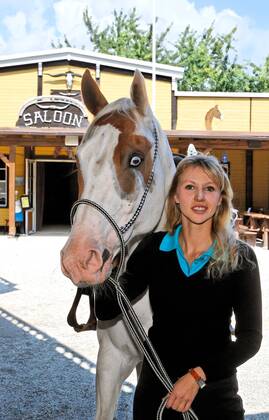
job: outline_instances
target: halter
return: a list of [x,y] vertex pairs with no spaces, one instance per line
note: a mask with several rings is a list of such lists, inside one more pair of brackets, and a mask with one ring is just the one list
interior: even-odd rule
[[[152,120],[153,127],[154,141],[154,145],[153,160],[152,169],[142,196],[138,205],[133,215],[129,221],[123,226],[119,228],[122,234],[126,233],[135,222],[141,211],[144,205],[147,196],[153,181],[155,165],[158,153],[158,135],[155,123]],[[71,209],[70,217],[71,221],[71,225],[73,224],[73,220],[75,212],[77,208],[81,204],[92,205],[98,209],[103,208],[99,204],[95,203],[95,206],[93,201],[86,199],[78,199],[73,205]]]
[[[120,260],[114,278],[110,277],[107,280],[115,287],[117,295],[118,303],[121,309],[126,324],[127,324],[129,331],[136,343],[138,347],[145,357],[158,378],[170,393],[173,389],[173,384],[171,381],[143,327],[134,310],[131,303],[123,291],[117,280],[123,266],[125,257],[125,243],[123,235],[133,225],[140,213],[143,207],[154,177],[154,173],[155,165],[158,153],[158,135],[154,121],[152,121],[153,125],[154,139],[154,149],[152,169],[146,185],[145,189],[138,206],[130,220],[123,226],[119,227],[116,222],[102,206],[88,199],[81,199],[76,201],[72,207],[70,215],[71,225],[73,224],[74,215],[77,208],[80,204],[85,204],[93,207],[103,214],[113,227],[114,228],[120,242]],[[191,408],[187,412],[178,414],[182,414],[183,420],[199,420]],[[162,420],[162,415],[165,408],[167,397],[162,400],[158,410],[156,420]]]

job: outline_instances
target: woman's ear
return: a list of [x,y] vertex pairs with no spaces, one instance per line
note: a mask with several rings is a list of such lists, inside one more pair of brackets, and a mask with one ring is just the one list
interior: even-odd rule
[[177,196],[175,193],[174,198],[174,202],[177,206],[179,203],[178,201],[179,201]]

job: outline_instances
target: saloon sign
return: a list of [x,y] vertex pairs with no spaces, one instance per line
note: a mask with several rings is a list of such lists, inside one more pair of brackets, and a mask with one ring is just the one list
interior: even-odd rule
[[68,97],[63,97],[59,95],[52,95],[47,97],[43,96],[39,96],[32,99],[22,106],[19,114],[19,118],[16,124],[17,126],[34,127],[59,127],[80,128],[88,125],[87,115],[81,102],[75,99]]

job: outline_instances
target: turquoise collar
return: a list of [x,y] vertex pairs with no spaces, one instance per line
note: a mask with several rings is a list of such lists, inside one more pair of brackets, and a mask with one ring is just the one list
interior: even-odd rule
[[176,250],[178,261],[182,270],[186,276],[190,276],[198,271],[207,263],[214,253],[215,242],[202,254],[189,265],[189,264],[184,255],[184,253],[179,242],[179,236],[182,229],[182,225],[179,225],[175,231],[172,235],[168,233],[164,236],[160,245],[159,249],[164,252],[168,252]]

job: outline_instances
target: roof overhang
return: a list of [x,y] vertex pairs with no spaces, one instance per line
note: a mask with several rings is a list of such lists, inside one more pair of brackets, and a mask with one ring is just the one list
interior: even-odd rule
[[86,130],[86,128],[43,128],[37,128],[18,127],[14,128],[0,128],[0,146],[7,146],[11,145],[24,146],[65,146],[66,137],[78,137],[78,141],[81,140]]
[[244,150],[250,150],[265,149],[269,150],[269,132],[250,132],[228,131],[205,131],[171,130],[173,131],[166,131],[170,146],[177,148],[187,148],[190,143],[193,143],[197,149],[202,149],[237,150],[239,149]]
[[[62,48],[58,49],[54,49],[35,52],[31,52],[22,54],[2,55],[0,59],[0,68],[20,66],[32,64],[43,63],[43,64],[58,61],[74,61],[81,62],[85,64],[92,64],[127,70],[134,71],[138,69],[143,73],[152,74],[152,62],[132,59],[95,52],[89,50],[85,50],[72,48]],[[184,68],[180,67],[169,65],[156,63],[156,75],[170,78],[174,80],[182,79]]]
[[[269,149],[269,132],[246,132],[224,131],[197,131],[175,130],[164,130],[168,138],[171,147],[186,149],[191,142],[199,149],[211,148],[213,149],[228,150],[237,149],[250,150]],[[35,146],[54,146],[65,145],[66,137],[71,136],[78,137],[79,142],[85,133],[87,128],[37,128],[17,127],[15,128],[0,128],[0,145]]]
[[175,91],[175,96],[185,98],[183,97],[200,98],[211,98],[209,99],[216,98],[233,98],[231,99],[240,98],[269,98],[269,92],[216,92],[194,91],[177,91],[179,90]]

